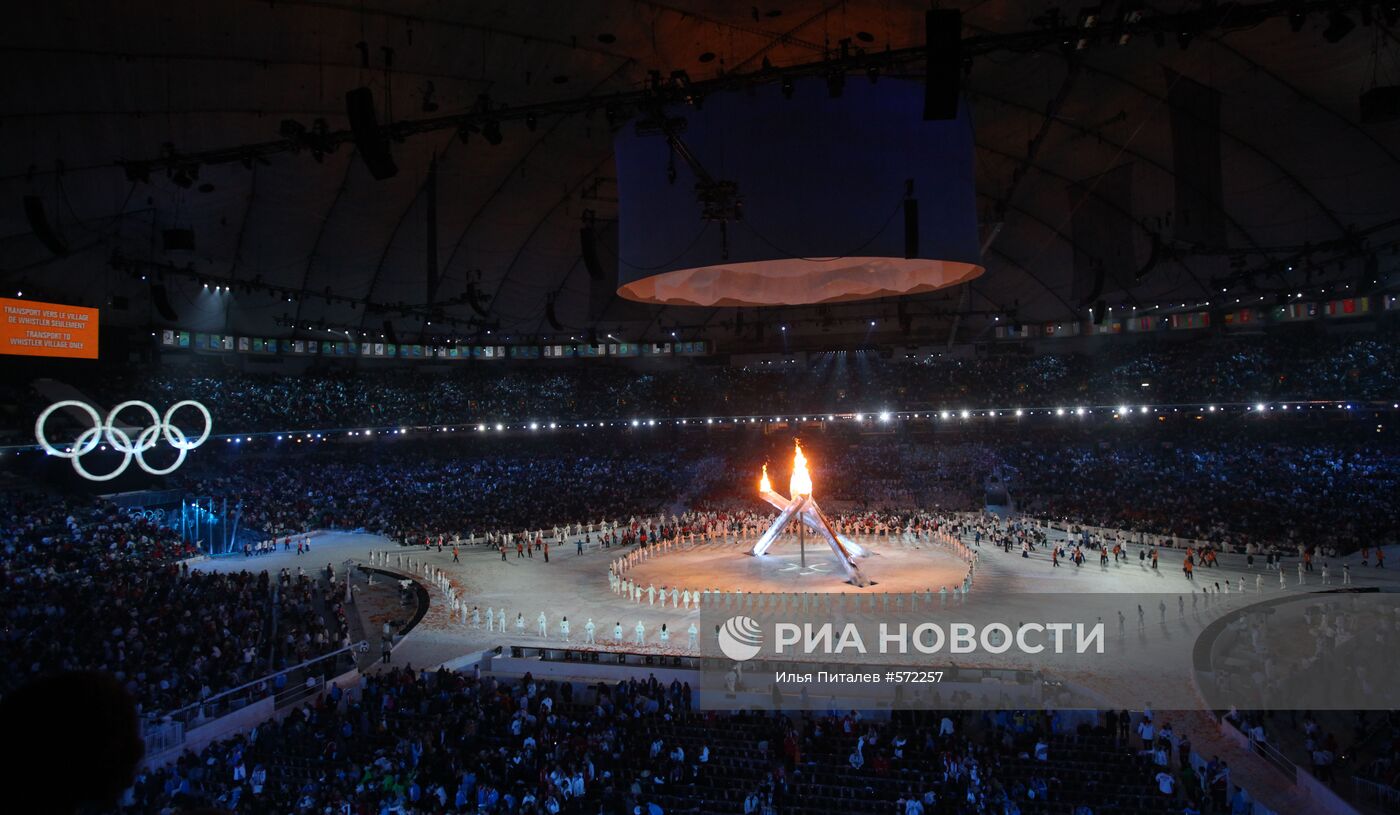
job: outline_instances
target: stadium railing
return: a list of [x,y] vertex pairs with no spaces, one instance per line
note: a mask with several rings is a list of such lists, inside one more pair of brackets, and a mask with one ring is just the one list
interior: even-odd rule
[[1371,805],[1388,812],[1400,811],[1400,790],[1390,786],[1358,777],[1352,776],[1354,800],[1364,804]]
[[[142,734],[146,744],[146,756],[153,757],[182,746],[190,733],[264,699],[273,698],[273,711],[297,703],[323,690],[328,677],[335,677],[355,668],[355,656],[369,651],[369,642],[361,641],[289,667],[183,707],[160,714],[153,714],[143,721]],[[309,681],[301,680],[277,689],[278,677],[310,677]]]

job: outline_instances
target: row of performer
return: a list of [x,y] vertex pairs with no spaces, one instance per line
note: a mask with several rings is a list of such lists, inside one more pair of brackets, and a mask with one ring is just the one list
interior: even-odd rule
[[[504,607],[496,611],[488,607],[484,610],[485,630],[489,633],[508,634],[508,612]],[[649,643],[649,632],[645,623],[639,619],[632,628],[630,644],[645,645]],[[598,644],[598,627],[592,618],[587,618],[582,627],[582,644]],[[572,642],[572,624],[567,616],[562,616],[556,624],[555,629],[558,639],[564,642]],[[541,638],[550,638],[549,619],[545,612],[540,612],[536,620],[536,635]],[[672,635],[669,626],[663,623],[655,632],[655,643],[669,648]],[[481,628],[483,617],[482,609],[473,606],[469,616],[463,613],[463,624],[469,623],[474,628]],[[691,622],[685,632],[688,637],[688,649],[697,650],[699,646],[699,630],[695,622]],[[624,627],[620,621],[615,621],[612,631],[613,638],[603,644],[628,644],[624,637]],[[527,624],[523,613],[517,613],[513,625],[515,636],[525,637]]]
[[[614,594],[638,603],[644,600],[650,605],[664,608],[669,597],[672,608],[687,609],[709,607],[713,604],[727,605],[730,597],[746,595],[742,590],[728,592],[713,588],[681,588],[673,586],[656,587],[654,583],[645,585],[627,576],[627,572],[639,563],[670,552],[690,549],[697,544],[697,538],[693,535],[668,538],[646,547],[641,547],[615,558],[609,565],[608,574],[609,589]],[[960,585],[953,586],[952,593],[955,597],[971,591],[979,555],[959,539],[940,530],[910,530],[903,533],[914,541],[939,543],[950,549],[968,565],[968,571]],[[939,591],[946,601],[950,589],[944,585]],[[932,588],[925,590],[926,601],[932,603]],[[917,592],[910,598],[911,608],[918,596]],[[774,600],[780,606],[783,600]],[[774,595],[780,598],[789,594]],[[702,543],[706,540],[701,537],[698,542]]]

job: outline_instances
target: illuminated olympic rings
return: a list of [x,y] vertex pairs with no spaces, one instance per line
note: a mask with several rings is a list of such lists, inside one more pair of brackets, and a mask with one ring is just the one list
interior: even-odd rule
[[[36,440],[48,455],[71,459],[76,473],[91,481],[108,481],[124,473],[134,457],[141,469],[152,475],[167,475],[182,465],[189,451],[203,444],[212,432],[212,418],[207,408],[198,401],[188,400],[177,402],[162,415],[149,403],[133,399],[119,404],[108,413],[104,421],[96,409],[87,403],[73,400],[64,400],[51,405],[40,414],[35,424]],[[45,425],[50,415],[61,409],[72,407],[88,415],[92,426],[82,432],[72,444],[62,449],[55,447],[45,436]],[[104,475],[93,474],[82,465],[81,458],[95,449],[103,441],[125,457],[114,471]],[[192,407],[202,414],[206,426],[202,434],[192,441],[171,420],[177,410],[187,406]],[[130,434],[116,423],[117,415],[129,408],[139,408],[149,414],[152,424],[139,432],[134,442]],[[174,463],[163,469],[150,466],[144,458],[144,453],[155,447],[162,438],[178,451]]]

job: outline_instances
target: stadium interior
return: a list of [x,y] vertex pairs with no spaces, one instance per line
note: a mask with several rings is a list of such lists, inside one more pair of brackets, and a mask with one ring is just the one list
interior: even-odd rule
[[[1009,815],[1400,813],[1400,576],[1400,443],[1400,3],[1389,0],[801,0],[203,0],[199,3],[50,1],[10,9],[0,45],[0,418],[0,714],[6,811],[70,813]],[[845,656],[831,634],[908,623],[949,631],[949,651]],[[1042,655],[1019,638],[1032,619],[1096,629],[1097,653]],[[951,651],[955,626],[977,620],[981,646]]]

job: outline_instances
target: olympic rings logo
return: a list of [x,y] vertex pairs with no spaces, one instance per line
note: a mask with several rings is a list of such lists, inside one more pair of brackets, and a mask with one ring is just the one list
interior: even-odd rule
[[[202,445],[212,432],[212,418],[207,408],[196,400],[183,400],[170,407],[163,416],[149,403],[136,400],[123,402],[112,409],[104,420],[95,408],[86,403],[74,400],[64,400],[52,404],[39,415],[35,425],[36,440],[49,455],[72,460],[75,471],[84,478],[93,481],[107,481],[122,475],[134,457],[141,469],[152,475],[161,476],[170,474],[182,465],[189,451]],[[51,414],[68,406],[86,413],[93,426],[82,432],[72,444],[64,449],[56,448],[45,436],[45,425]],[[103,441],[124,456],[121,465],[108,474],[93,474],[82,465],[81,458],[95,449]],[[203,417],[206,428],[193,442],[171,420],[175,413],[183,407],[194,407]],[[117,416],[129,408],[139,408],[149,414],[152,424],[139,432],[134,441],[128,432],[116,424]],[[144,458],[144,454],[155,447],[161,438],[178,451],[174,463],[165,468],[153,468]]]
[[135,520],[143,520],[158,523],[163,522],[166,514],[164,509],[160,508],[152,509],[144,509],[133,507],[128,510],[128,516]]

